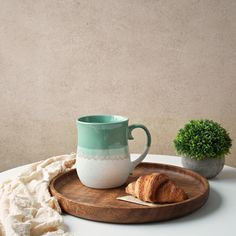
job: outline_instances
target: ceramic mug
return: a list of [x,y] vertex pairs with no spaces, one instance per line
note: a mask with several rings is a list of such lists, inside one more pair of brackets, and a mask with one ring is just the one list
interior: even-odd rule
[[[125,183],[129,175],[133,170],[147,155],[151,142],[151,136],[149,131],[144,125],[138,124],[128,125],[128,118],[120,116],[110,115],[94,115],[90,116],[85,116],[77,119],[78,139],[76,169],[81,182],[88,187],[101,189],[118,187]],[[147,136],[147,140],[143,154],[138,157],[135,161],[131,161],[128,146],[128,139],[133,139],[132,134],[132,130],[136,128],[140,128],[144,130]]]

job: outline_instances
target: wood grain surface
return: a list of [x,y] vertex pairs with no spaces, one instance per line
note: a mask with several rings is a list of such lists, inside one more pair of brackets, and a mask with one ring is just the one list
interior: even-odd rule
[[[50,188],[51,194],[57,198],[62,208],[66,213],[83,218],[96,221],[119,223],[141,223],[167,220],[186,215],[200,208],[207,201],[209,193],[209,185],[207,180],[196,173],[180,167],[168,165],[152,163],[140,163],[135,169],[133,173],[128,179],[126,185],[112,189],[101,190],[89,188],[83,185],[77,176],[76,170],[72,170],[68,172],[55,177],[50,184]],[[136,180],[141,175],[148,174],[158,172],[167,174],[171,179],[175,181],[177,185],[183,188],[188,195],[189,199],[179,203],[165,204],[161,204],[152,207],[140,205],[133,203],[118,200],[115,198],[127,195],[125,192],[125,188],[127,184]]]

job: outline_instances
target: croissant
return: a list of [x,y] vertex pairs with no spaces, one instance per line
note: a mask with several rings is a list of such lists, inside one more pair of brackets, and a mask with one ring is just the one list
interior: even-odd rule
[[130,194],[140,199],[141,200],[148,202],[157,203],[174,203],[183,201],[187,199],[188,197],[184,190],[179,187],[171,180],[169,178],[167,175],[160,173],[153,173],[149,175],[140,176],[137,180],[137,181],[131,183],[125,188],[126,193]]

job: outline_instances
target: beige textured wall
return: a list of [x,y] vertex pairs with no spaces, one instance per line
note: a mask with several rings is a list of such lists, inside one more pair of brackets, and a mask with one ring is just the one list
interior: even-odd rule
[[[180,127],[191,118],[210,118],[219,122],[230,131],[232,138],[236,139],[236,0],[164,0],[156,1],[136,0],[110,1],[96,0],[92,1],[52,0],[0,0],[0,146],[0,171],[54,155],[76,151],[76,135],[75,118],[85,114],[109,113],[129,116],[131,123],[140,122],[149,127],[153,138],[151,153],[166,154],[174,154],[172,141]],[[143,148],[143,132],[136,131],[136,141],[131,143],[131,152],[141,152]],[[235,145],[227,163],[236,166],[236,150]]]

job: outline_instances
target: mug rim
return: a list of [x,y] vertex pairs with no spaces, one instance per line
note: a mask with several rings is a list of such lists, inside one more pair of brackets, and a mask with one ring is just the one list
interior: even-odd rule
[[[125,122],[129,120],[128,117],[117,115],[101,114],[97,114],[99,115],[88,115],[82,116],[76,119],[77,123],[85,124],[96,125],[116,124]],[[108,117],[106,118],[110,117],[110,118],[112,117],[117,119],[119,120],[115,120],[110,122],[92,122],[84,121],[85,118],[94,118],[96,117]]]

